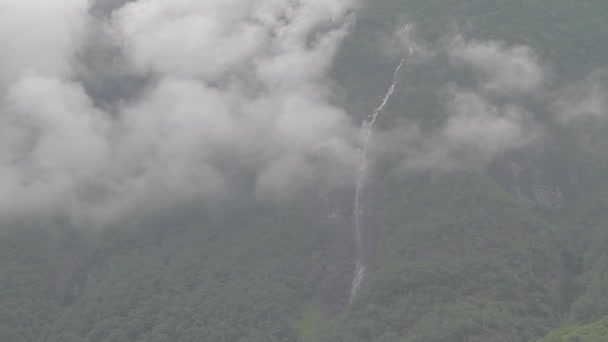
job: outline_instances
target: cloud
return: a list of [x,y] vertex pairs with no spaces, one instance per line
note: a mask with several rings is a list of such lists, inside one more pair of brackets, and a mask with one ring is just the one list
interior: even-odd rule
[[60,0],[47,5],[34,1],[8,1],[0,3],[0,41],[7,49],[0,59],[0,146],[1,223],[31,217],[66,219],[77,225],[101,226],[148,215],[162,215],[188,207],[212,210],[239,196],[273,201],[289,199],[308,186],[324,191],[352,182],[356,161],[355,128],[346,112],[328,102],[332,91],[326,76],[340,43],[350,30],[356,2],[348,0],[321,1],[227,0],[195,1],[181,0],[170,2],[155,0],[96,2],[81,0]]
[[[469,72],[463,80],[439,83],[436,95],[443,108],[442,112],[433,114],[439,119],[432,125],[407,120],[379,134],[374,154],[390,160],[396,160],[399,166],[399,172],[426,172],[443,173],[455,170],[483,170],[491,163],[511,151],[540,147],[552,137],[547,136],[548,127],[557,124],[566,128],[576,120],[589,118],[598,119],[608,118],[608,103],[605,99],[608,84],[605,71],[597,71],[581,81],[570,84],[553,84],[548,71],[532,48],[522,45],[510,45],[503,42],[471,40],[456,34],[449,42],[424,53],[429,59],[415,59],[414,66],[421,63],[432,64],[437,68]],[[412,36],[406,35],[402,46],[425,46],[412,41]]]
[[424,130],[416,123],[408,122],[404,125],[399,125],[381,134],[378,154],[389,154],[389,158],[400,158],[399,168],[400,172],[422,172],[443,173],[462,170],[475,170],[482,171],[493,161],[508,152],[542,142],[543,128],[532,120],[529,114],[523,109],[511,104],[501,106],[493,104],[478,94],[457,88],[449,88],[444,91],[444,100],[449,116],[441,125],[430,130]]
[[[233,201],[286,201],[306,190],[326,191],[353,184],[356,174],[358,124],[342,109],[331,103],[333,88],[327,76],[342,41],[349,34],[357,7],[356,0],[239,0],[113,1],[59,0],[49,4],[31,0],[5,0],[0,5],[0,42],[4,48],[0,63],[0,223],[32,218],[67,220],[78,226],[102,226],[143,218],[149,222],[184,212],[219,211]],[[473,84],[442,84],[438,90],[446,120],[430,129],[411,121],[376,134],[376,146],[370,155],[396,159],[404,172],[479,169],[510,150],[524,148],[542,141],[544,129],[523,98],[549,93],[555,98],[550,101],[561,123],[583,115],[602,116],[605,110],[601,77],[595,76],[580,84],[552,91],[536,54],[529,47],[456,38],[439,49],[429,49],[406,30],[395,35],[407,54],[412,46],[414,63],[436,63],[444,57],[449,67],[463,67],[473,73]]]
[[[484,170],[488,165],[508,152],[542,144],[545,139],[545,124],[537,119],[526,98],[539,95],[544,97],[548,91],[545,86],[547,82],[545,69],[541,66],[537,56],[529,47],[516,45],[511,46],[501,42],[468,40],[458,35],[447,44],[437,46],[433,49],[423,49],[423,54],[428,59],[415,59],[414,64],[427,63],[446,70],[463,69],[468,71],[472,82],[445,81],[437,86],[435,95],[442,107],[442,112],[433,114],[440,120],[431,125],[407,120],[379,134],[374,154],[390,160],[397,160],[399,173],[422,172],[443,173],[459,170]],[[406,46],[423,46],[407,35],[403,41]]]
[[87,0],[63,0],[56,2],[50,2],[31,0],[5,0],[0,3],[0,44],[3,48],[3,52],[0,57],[0,92],[4,92],[9,83],[16,81],[26,73],[34,73],[45,76],[68,77],[71,73],[71,65],[74,59],[74,55],[81,43],[82,33],[88,18]]
[[500,106],[492,104],[478,94],[450,89],[446,103],[450,116],[438,133],[428,144],[425,148],[425,152],[422,156],[408,162],[411,168],[419,167],[428,168],[432,167],[439,170],[448,171],[454,169],[482,169],[506,152],[527,146],[537,141],[542,131],[532,122],[527,118],[527,114],[523,109],[511,104]]
[[595,118],[595,119],[608,118],[608,99],[605,98],[608,93],[608,79],[605,71],[597,71],[592,74],[583,80],[574,84],[568,85],[556,92],[551,108],[556,115],[558,120],[564,124],[569,124],[578,119]]
[[54,78],[48,78],[37,76],[27,76],[12,84],[6,92],[1,104],[0,129],[0,162],[2,189],[0,218],[15,215],[29,215],[32,207],[43,212],[57,210],[69,205],[73,192],[79,181],[93,177],[98,169],[109,156],[109,148],[106,138],[108,123],[103,114],[92,107],[90,100],[78,84]]
[[473,69],[482,89],[488,92],[505,96],[515,96],[532,92],[539,89],[545,81],[546,71],[541,67],[537,56],[530,47],[521,45],[509,46],[504,43],[495,41],[483,41],[467,40],[461,36],[456,36],[447,47],[449,56],[454,65],[463,64]]

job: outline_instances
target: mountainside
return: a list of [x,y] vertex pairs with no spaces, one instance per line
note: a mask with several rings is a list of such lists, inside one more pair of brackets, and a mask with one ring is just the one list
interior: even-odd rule
[[[366,342],[604,341],[608,339],[608,81],[608,1],[575,2],[563,0],[426,0],[328,1],[323,4],[306,0],[271,6],[272,1],[213,1],[199,7],[182,0],[169,8],[154,0],[81,3],[93,20],[85,27],[90,41],[77,50],[73,70],[53,76],[60,81],[12,81],[19,58],[0,57],[0,121],[0,161],[1,208],[0,213],[0,341],[99,342],[239,341]],[[392,96],[373,124],[364,166],[365,191],[355,204],[357,172],[361,172],[357,141],[361,123],[382,102],[401,59]],[[223,38],[198,48],[198,34],[184,37],[176,33],[195,29]],[[44,64],[27,60],[42,77],[66,56],[48,56]],[[355,210],[361,209],[366,228],[362,244],[355,241]],[[363,247],[366,267],[359,291],[351,295]],[[9,32],[0,22],[0,42],[17,51]],[[99,153],[105,139],[92,143],[86,138],[101,131],[111,148]],[[195,18],[214,15],[235,31]],[[60,92],[45,88],[54,83],[68,83]],[[157,33],[151,29],[169,22],[177,24]],[[87,121],[78,115],[85,113],[107,121]],[[53,127],[47,137],[41,121]],[[32,114],[50,108],[51,115]],[[269,35],[259,46],[251,42]],[[78,113],[72,122],[65,113]]]
[[608,336],[606,319],[585,326],[564,328],[557,332],[553,333],[545,338],[542,339],[541,342],[553,342],[576,341],[589,341],[589,342],[605,340]]

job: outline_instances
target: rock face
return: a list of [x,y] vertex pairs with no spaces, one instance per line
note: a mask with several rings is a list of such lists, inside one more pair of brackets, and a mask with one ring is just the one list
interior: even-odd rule
[[490,172],[494,179],[506,190],[512,193],[523,202],[530,206],[555,210],[559,209],[564,205],[565,197],[559,180],[552,176],[542,167],[534,163],[521,160],[511,160],[499,162],[492,166]]
[[511,162],[509,166],[513,178],[513,182],[511,189],[521,200],[533,206],[538,206],[553,209],[558,209],[564,205],[564,199],[560,187],[543,175],[543,170],[536,166],[524,165],[517,164],[516,162]]

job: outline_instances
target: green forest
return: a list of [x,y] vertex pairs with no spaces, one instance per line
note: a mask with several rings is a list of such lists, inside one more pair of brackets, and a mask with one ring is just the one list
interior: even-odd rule
[[[410,163],[395,160],[390,145],[375,144],[368,209],[370,232],[371,267],[357,296],[349,299],[355,256],[352,228],[354,186],[348,183],[321,195],[311,188],[279,203],[251,200],[252,195],[240,194],[218,215],[195,204],[178,209],[176,215],[164,215],[163,209],[152,207],[153,219],[129,219],[102,228],[76,224],[63,218],[4,220],[0,209],[0,342],[171,342],[175,341],[246,342],[608,342],[608,133],[608,105],[602,115],[590,115],[562,121],[550,119],[554,113],[573,109],[561,107],[575,85],[584,85],[597,79],[607,85],[605,74],[608,61],[608,2],[604,0],[377,0],[358,3],[356,17],[327,71],[333,95],[330,101],[347,112],[351,120],[358,123],[378,106],[406,49],[391,51],[387,47],[404,24],[414,27],[407,41],[418,49],[400,70],[398,87],[377,122],[378,138],[392,142],[404,138],[390,129],[414,121],[422,141],[450,123],[458,99],[491,82],[453,60],[461,58],[449,50],[461,36],[465,45],[489,42],[510,53],[510,47],[525,46],[548,74],[535,91],[514,95],[480,89],[484,100],[500,109],[518,107],[543,129],[542,143],[533,146],[522,144],[485,158],[485,148],[471,154],[455,149],[435,160],[421,157]],[[429,139],[431,148],[420,148],[417,142],[408,153],[443,151],[438,147],[446,138]],[[0,148],[0,170],[8,161]],[[231,176],[240,177],[240,170],[228,169]],[[600,85],[599,99],[607,99]],[[164,196],[162,189],[149,196]],[[158,77],[151,72],[145,80]]]

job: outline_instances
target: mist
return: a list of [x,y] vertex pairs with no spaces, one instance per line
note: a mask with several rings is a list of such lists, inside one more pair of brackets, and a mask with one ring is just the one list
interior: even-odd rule
[[233,196],[272,200],[290,198],[305,186],[328,190],[351,182],[355,158],[354,127],[345,111],[329,103],[332,91],[326,75],[338,47],[353,23],[354,1],[306,1],[298,2],[258,1],[180,1],[169,4],[162,1],[92,3],[82,0],[64,0],[47,5],[34,1],[3,1],[0,10],[8,19],[0,23],[0,43],[7,48],[0,60],[0,146],[1,219],[66,217],[76,225],[103,225],[163,209],[198,203],[207,211],[220,207]]
[[[106,1],[64,0],[52,2],[7,0],[0,3],[0,43],[4,47],[0,65],[0,222],[28,219],[64,218],[75,225],[100,227],[158,212],[187,207],[215,212],[234,200],[281,202],[295,197],[306,188],[325,193],[353,184],[356,172],[358,123],[335,102],[336,86],[328,76],[338,49],[355,24],[359,4],[353,0],[312,0],[291,2],[262,0],[198,1]],[[544,144],[546,123],[540,120],[526,101],[537,96],[559,124],[567,125],[578,117],[604,118],[607,109],[603,98],[605,75],[599,72],[578,84],[559,86],[552,84],[549,70],[530,47],[491,41],[475,41],[457,34],[441,46],[432,47],[400,29],[392,37],[388,55],[413,55],[404,68],[436,62],[441,55],[451,68],[468,70],[475,81],[468,85],[448,81],[438,93],[448,118],[432,131],[421,130],[419,122],[406,121],[376,135],[375,156],[398,161],[398,173],[482,169],[508,151]]]
[[[446,80],[434,95],[440,104],[445,118],[430,128],[423,128],[423,122],[409,119],[398,120],[391,128],[379,133],[374,152],[380,159],[397,161],[395,174],[424,173],[444,174],[449,172],[466,170],[485,171],[488,166],[510,152],[544,148],[554,137],[549,132],[553,126],[570,127],[577,121],[590,119],[601,120],[606,118],[608,111],[607,103],[603,99],[606,89],[605,71],[598,70],[582,81],[570,84],[556,84],[550,63],[542,61],[533,49],[527,46],[496,41],[483,41],[467,38],[460,34],[446,35],[441,44],[428,48],[428,44],[417,41],[415,36],[409,35],[405,36],[398,30],[391,41],[397,44],[401,42],[401,52],[416,45],[419,56],[409,61],[406,67],[417,68],[431,65],[461,72],[468,76],[464,80]],[[395,48],[387,50],[394,55]]]

